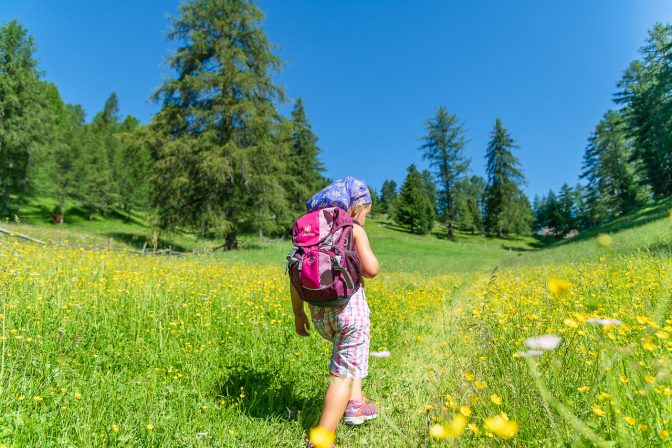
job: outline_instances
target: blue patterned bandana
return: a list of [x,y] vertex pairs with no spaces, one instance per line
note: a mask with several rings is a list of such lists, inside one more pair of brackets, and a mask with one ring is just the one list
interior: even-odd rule
[[316,194],[306,202],[306,207],[308,212],[330,207],[338,207],[346,211],[355,206],[360,205],[371,204],[372,201],[370,192],[365,181],[349,176],[345,178],[336,180]]

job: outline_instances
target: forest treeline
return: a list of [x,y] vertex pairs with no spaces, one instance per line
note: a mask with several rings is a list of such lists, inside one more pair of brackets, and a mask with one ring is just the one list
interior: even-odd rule
[[[277,107],[287,100],[282,89],[272,81],[281,64],[262,28],[263,13],[249,0],[191,0],[182,4],[167,37],[177,48],[167,61],[173,75],[152,96],[161,108],[145,126],[132,116],[120,117],[118,98],[113,92],[89,122],[82,107],[63,102],[57,86],[43,79],[35,58],[36,44],[29,32],[16,19],[0,26],[0,216],[12,218],[33,198],[51,198],[58,204],[52,212],[55,224],[67,220],[66,204],[74,200],[91,217],[119,209],[130,218],[140,212],[161,229],[192,231],[204,237],[223,239],[231,249],[240,233],[285,234],[309,197],[327,183],[319,147],[300,97],[288,117],[281,114]],[[430,169],[420,171],[412,164],[401,187],[389,179],[375,195],[375,212],[385,213],[415,233],[428,233],[436,221],[446,225],[450,236],[454,229],[504,236],[544,229],[562,236],[571,230],[588,228],[672,193],[672,82],[672,27],[658,23],[650,32],[640,58],[630,64],[618,86],[614,101],[618,109],[607,111],[589,139],[584,158],[582,182],[573,187],[564,184],[558,193],[551,191],[531,204],[523,192],[525,178],[515,153],[516,143],[499,118],[495,121],[485,155],[486,179],[472,174],[464,152],[466,136],[459,118],[442,107],[425,122],[426,132],[420,150]]]
[[[468,231],[501,235],[526,233],[530,230],[561,236],[596,226],[647,204],[672,196],[672,25],[658,23],[650,31],[638,58],[628,66],[618,84],[614,97],[615,108],[606,112],[589,137],[584,154],[580,182],[573,186],[566,183],[558,191],[535,197],[531,208],[521,189],[525,178],[512,151],[517,147],[499,119],[495,123],[485,155],[486,161],[486,179],[468,173],[469,162],[463,156],[465,136],[457,117],[440,108],[435,117],[426,122],[427,132],[422,150],[430,162],[431,172],[418,173],[414,165],[409,167],[406,179],[400,190],[394,180],[386,180],[382,186],[379,208],[418,233],[428,233],[436,216],[451,229],[455,227]],[[434,179],[435,186],[426,185]]]

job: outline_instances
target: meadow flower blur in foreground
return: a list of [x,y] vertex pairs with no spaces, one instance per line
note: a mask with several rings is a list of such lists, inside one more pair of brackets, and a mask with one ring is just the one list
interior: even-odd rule
[[[672,378],[670,356],[672,352],[672,319],[669,295],[672,285],[672,263],[669,259],[638,255],[563,266],[533,267],[498,273],[496,277],[482,279],[468,290],[469,297],[478,298],[461,315],[464,340],[471,341],[478,356],[473,357],[469,375],[483,381],[497,394],[497,398],[479,400],[484,409],[475,408],[476,419],[483,418],[483,430],[499,437],[519,437],[533,441],[545,433],[544,443],[566,445],[588,443],[598,446],[608,446],[613,439],[626,446],[663,446],[672,426]],[[477,388],[464,393],[479,395]],[[515,352],[523,344],[528,350]],[[526,339],[524,334],[540,334]]]
[[310,442],[317,448],[331,448],[335,440],[335,435],[333,432],[326,429],[318,426],[310,430]]

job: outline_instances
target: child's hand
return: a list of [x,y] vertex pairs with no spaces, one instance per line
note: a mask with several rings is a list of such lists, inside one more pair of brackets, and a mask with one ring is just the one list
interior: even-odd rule
[[297,334],[305,337],[309,336],[309,332],[310,326],[309,321],[305,313],[302,313],[295,315],[295,329]]

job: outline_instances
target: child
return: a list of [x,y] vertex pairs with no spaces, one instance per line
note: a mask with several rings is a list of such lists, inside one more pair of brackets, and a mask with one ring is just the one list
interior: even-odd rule
[[[331,380],[326,395],[319,427],[333,435],[341,418],[349,425],[359,425],[366,421],[377,417],[377,406],[362,394],[362,379],[367,376],[368,370],[369,335],[370,331],[369,310],[362,284],[345,305],[334,307],[309,306],[312,321],[321,336],[333,343],[330,367]],[[310,199],[306,204],[308,211],[329,207],[338,207],[347,211],[354,221],[353,232],[355,250],[359,258],[362,276],[371,279],[378,273],[379,264],[370,246],[367,235],[363,227],[371,207],[371,195],[364,181],[350,177],[335,181]],[[290,282],[292,304],[295,317],[295,329],[300,336],[308,336],[309,324],[301,298]]]

